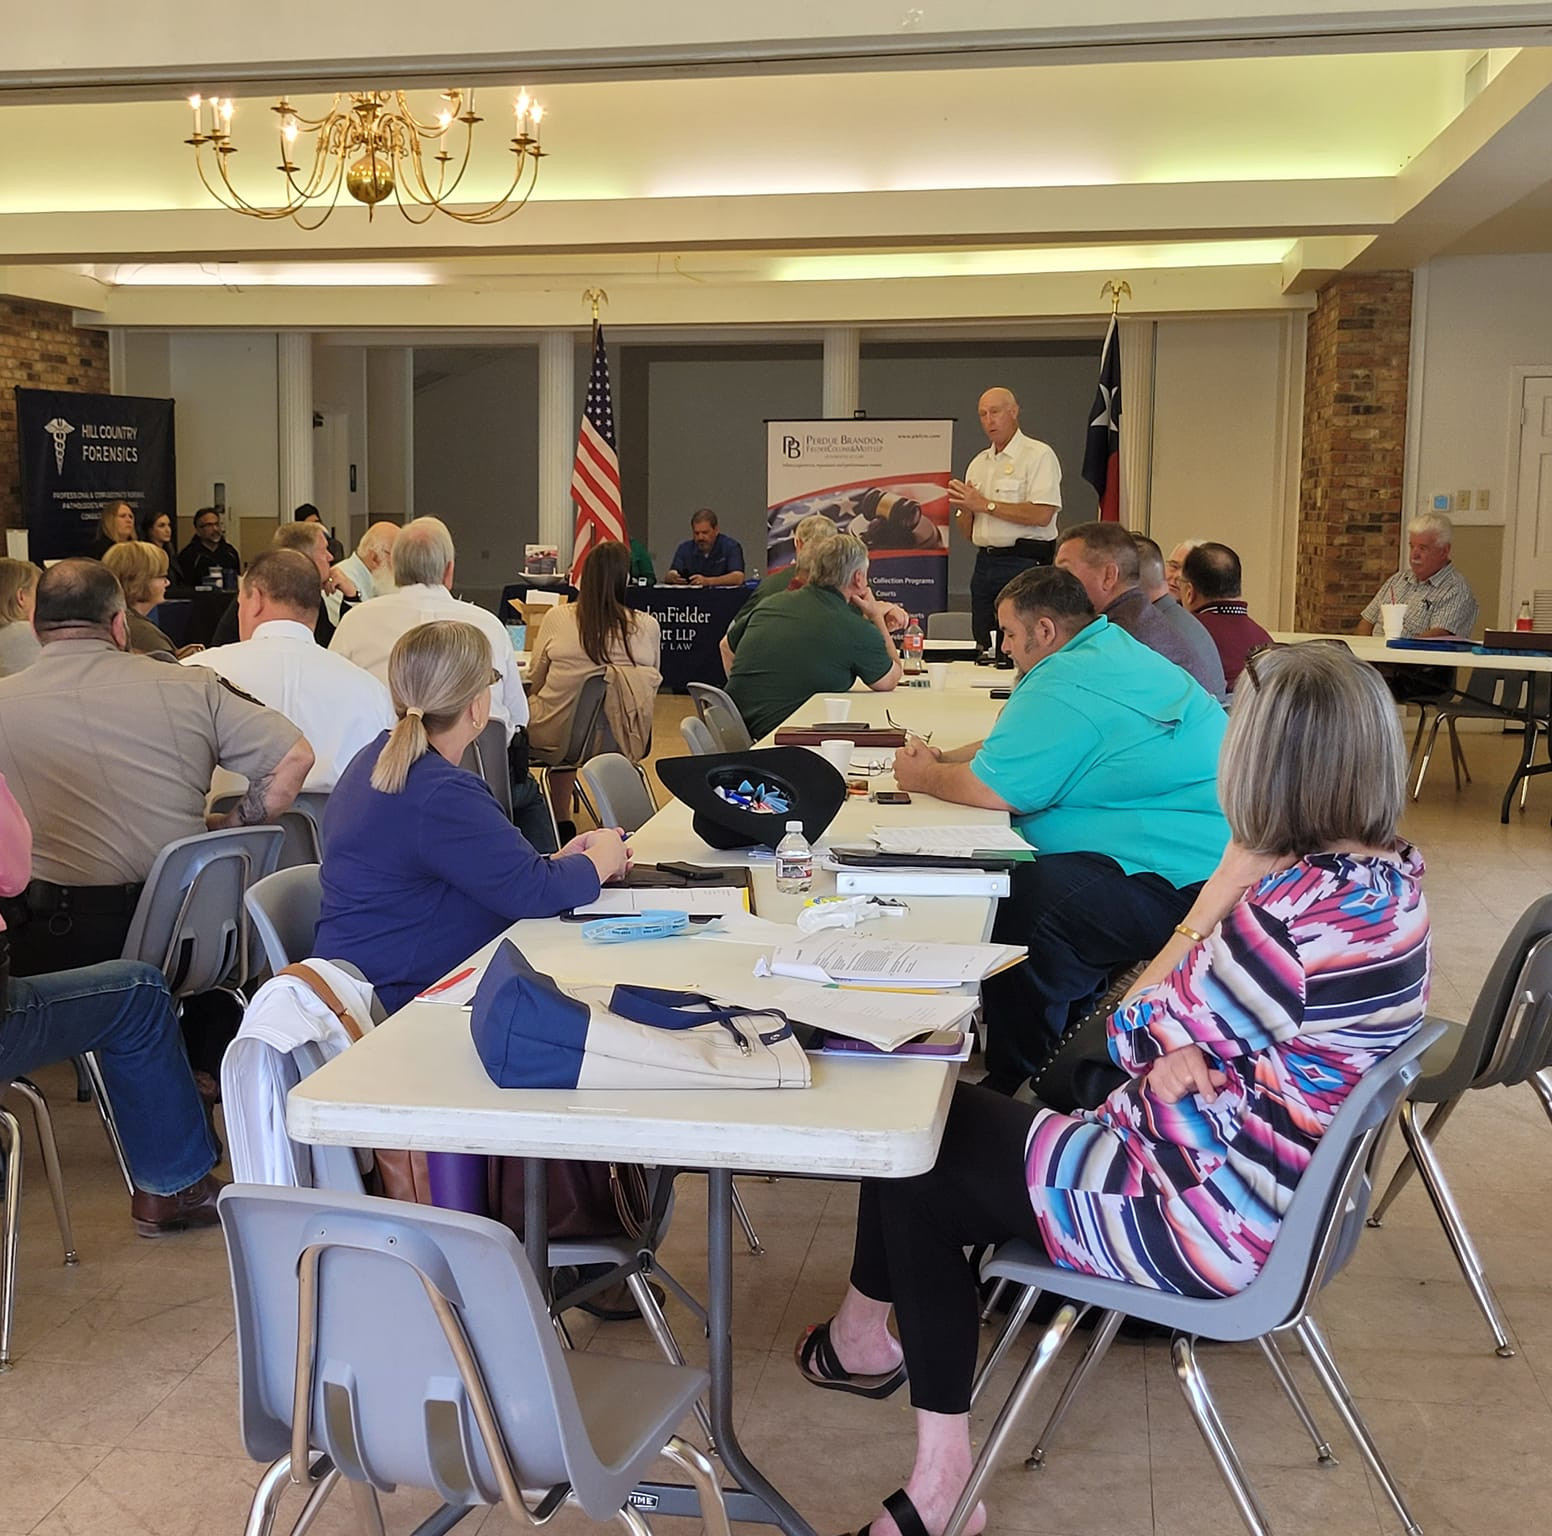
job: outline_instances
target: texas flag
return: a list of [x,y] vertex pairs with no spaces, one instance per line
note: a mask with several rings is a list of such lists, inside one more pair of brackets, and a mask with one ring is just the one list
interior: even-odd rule
[[1099,379],[1087,433],[1082,475],[1094,488],[1099,498],[1101,520],[1118,522],[1121,475],[1119,455],[1119,430],[1122,412],[1120,342],[1116,315],[1112,315],[1103,345]]

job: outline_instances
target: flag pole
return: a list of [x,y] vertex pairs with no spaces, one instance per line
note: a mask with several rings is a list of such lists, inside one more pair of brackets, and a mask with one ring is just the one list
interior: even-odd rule
[[1124,279],[1118,281],[1108,278],[1099,291],[1101,300],[1108,296],[1111,300],[1111,318],[1116,319],[1123,296],[1129,301],[1132,297],[1132,290],[1128,281]]

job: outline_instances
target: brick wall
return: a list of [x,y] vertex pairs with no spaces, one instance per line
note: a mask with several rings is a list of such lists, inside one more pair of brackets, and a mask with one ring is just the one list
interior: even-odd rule
[[1307,631],[1349,631],[1383,580],[1396,569],[1401,524],[1412,279],[1405,271],[1335,277],[1320,290],[1308,325],[1297,551],[1295,627]]
[[0,296],[0,526],[19,526],[22,521],[20,505],[20,463],[14,392],[16,386],[107,394],[109,390],[108,338],[105,332],[75,328],[68,308]]

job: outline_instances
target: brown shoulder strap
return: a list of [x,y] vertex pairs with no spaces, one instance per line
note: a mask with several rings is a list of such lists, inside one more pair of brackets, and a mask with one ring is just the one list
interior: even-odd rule
[[362,1032],[355,1019],[322,975],[304,963],[298,962],[285,967],[278,975],[294,977],[306,984],[336,1017],[353,1043],[362,1037]]

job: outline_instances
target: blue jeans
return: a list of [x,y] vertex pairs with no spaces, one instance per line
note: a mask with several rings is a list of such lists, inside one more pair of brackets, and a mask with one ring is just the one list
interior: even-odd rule
[[161,971],[144,963],[115,960],[67,971],[10,980],[0,1030],[0,1082],[88,1051],[98,1052],[112,1107],[136,1186],[154,1195],[172,1194],[199,1181],[216,1165],[216,1150],[187,1058],[177,1017]]

